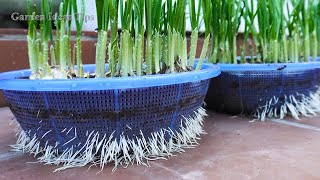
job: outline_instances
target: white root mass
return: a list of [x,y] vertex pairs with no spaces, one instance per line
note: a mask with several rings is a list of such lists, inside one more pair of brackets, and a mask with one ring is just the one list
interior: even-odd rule
[[[119,139],[114,138],[114,134],[111,134],[108,138],[106,134],[101,134],[97,132],[86,133],[87,141],[80,149],[74,150],[73,147],[66,149],[62,152],[57,149],[58,142],[53,146],[46,144],[43,146],[40,145],[39,137],[33,136],[32,138],[28,136],[28,133],[22,130],[19,132],[17,143],[12,145],[13,151],[21,152],[32,155],[37,158],[38,162],[53,165],[62,165],[54,171],[54,172],[76,167],[82,167],[91,164],[91,166],[99,166],[102,171],[107,164],[113,163],[113,171],[115,171],[119,165],[125,167],[135,164],[149,166],[148,161],[167,158],[174,155],[174,153],[183,153],[185,148],[193,148],[198,145],[198,140],[200,139],[200,135],[205,133],[203,129],[204,118],[207,114],[203,108],[199,108],[192,116],[186,117],[181,117],[181,125],[179,131],[174,131],[169,128],[152,133],[152,135],[147,137],[141,131],[140,138],[131,139],[122,134]],[[76,128],[73,128],[76,136],[67,143],[71,143],[77,137]],[[73,146],[76,147],[77,143]]]
[[[292,116],[293,118],[298,119],[303,116],[307,117],[309,116],[316,115],[317,112],[320,112],[320,88],[317,92],[313,93],[310,92],[309,96],[306,96],[302,94],[296,94],[296,96],[291,95],[289,96],[285,96],[283,105],[277,108],[273,106],[279,102],[279,98],[275,97],[268,101],[265,105],[258,108],[254,115],[254,117],[258,119],[259,120],[264,121],[268,119],[272,119],[277,118],[282,119],[288,114]],[[299,100],[294,97],[300,97]]]

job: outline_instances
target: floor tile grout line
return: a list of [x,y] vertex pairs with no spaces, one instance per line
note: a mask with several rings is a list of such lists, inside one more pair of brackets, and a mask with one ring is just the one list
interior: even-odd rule
[[178,172],[175,171],[169,168],[155,162],[153,162],[151,163],[156,165],[154,166],[158,166],[158,167],[170,172],[182,178],[184,176]]
[[300,128],[305,129],[316,131],[320,132],[320,128],[318,127],[313,126],[309,125],[302,124],[300,123],[292,122],[285,120],[272,119],[271,121],[277,123],[291,126]]
[[4,161],[12,159],[19,156],[23,155],[23,153],[17,152],[8,152],[6,153],[0,153],[0,161]]

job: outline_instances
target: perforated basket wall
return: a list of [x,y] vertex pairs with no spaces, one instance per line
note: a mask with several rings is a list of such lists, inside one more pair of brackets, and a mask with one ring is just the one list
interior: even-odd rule
[[[158,132],[163,129],[170,129],[174,132],[179,132],[184,117],[195,116],[194,112],[201,107],[207,92],[209,86],[210,78],[218,76],[221,72],[219,67],[208,64],[204,64],[202,70],[176,74],[143,76],[143,77],[95,79],[55,80],[30,80],[22,78],[30,76],[30,71],[26,70],[4,73],[0,74],[0,88],[3,92],[5,98],[22,129],[32,138],[36,136],[44,146],[47,143],[62,150],[73,146],[82,147],[86,142],[90,133],[95,133],[99,132],[101,139],[105,134],[107,138],[112,134],[114,138],[118,138],[122,135],[133,140],[143,134],[146,140],[153,133]],[[95,66],[89,65],[85,65],[85,71],[93,71]]]
[[308,96],[318,90],[320,78],[320,72],[319,63],[302,63],[300,64],[278,64],[270,65],[266,64],[256,65],[249,64],[245,65],[221,65],[222,72],[219,77],[212,79],[206,99],[206,101],[208,108],[233,114],[241,114],[239,113],[250,114],[256,112],[257,108],[263,106],[274,97],[280,100],[272,105],[276,110],[283,104],[286,97],[293,96],[298,100],[302,98],[303,95]]
[[146,138],[152,133],[160,130],[169,128],[174,131],[178,131],[181,124],[182,116],[188,117],[202,105],[209,85],[209,80],[203,80],[203,81],[173,85],[154,87],[118,90],[92,91],[48,92],[14,91],[2,91],[14,115],[24,131],[30,132],[31,136],[35,135],[40,138],[43,143],[48,142],[54,146],[57,141],[61,146],[73,138],[77,132],[77,139],[61,148],[65,148],[79,143],[84,144],[87,139],[87,134],[94,131],[109,136],[114,132],[116,137],[123,133],[130,138],[139,137],[141,131]]

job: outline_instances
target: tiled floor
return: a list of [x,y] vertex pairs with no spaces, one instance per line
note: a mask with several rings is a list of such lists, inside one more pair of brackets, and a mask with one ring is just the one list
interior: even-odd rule
[[189,149],[184,153],[166,160],[150,162],[151,167],[131,166],[126,169],[120,167],[113,175],[111,172],[112,167],[107,167],[103,172],[96,174],[99,170],[98,168],[92,168],[87,171],[88,167],[78,168],[56,173],[52,173],[55,167],[36,163],[27,163],[35,160],[32,156],[11,152],[9,145],[15,143],[14,123],[9,125],[13,116],[7,108],[0,108],[0,179],[60,179],[58,180],[73,179],[79,180],[86,179],[187,179],[234,179],[238,180],[245,179],[257,179],[261,180],[280,179],[320,179],[320,118],[306,118],[300,121],[292,120],[273,122],[249,122],[250,119],[239,117],[233,117],[209,112],[210,117],[206,119],[205,129],[208,134],[203,136],[199,146],[194,149]]

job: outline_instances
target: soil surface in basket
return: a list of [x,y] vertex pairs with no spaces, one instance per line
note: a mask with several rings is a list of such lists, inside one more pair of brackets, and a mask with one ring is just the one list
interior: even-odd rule
[[[182,68],[179,64],[175,64],[175,72],[178,73],[186,72],[190,72],[196,70],[193,67],[189,66],[187,66],[186,70]],[[160,71],[161,72],[157,73],[152,74],[152,75],[165,74],[171,74],[170,67],[169,67],[165,65]],[[79,77],[78,78],[75,72],[68,71],[70,72],[67,72],[68,79],[78,79]],[[96,75],[94,73],[90,73],[84,78],[96,78]],[[128,76],[131,77],[137,76],[135,71],[130,73],[129,72]],[[25,76],[16,78],[17,79],[30,79],[29,77]],[[106,77],[111,77],[111,73],[110,71],[105,74]],[[117,72],[115,76],[116,77],[121,77],[120,72]],[[146,71],[143,71],[142,73],[143,77],[145,75],[147,75]],[[54,68],[56,67],[51,67]]]

